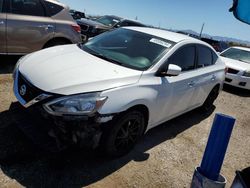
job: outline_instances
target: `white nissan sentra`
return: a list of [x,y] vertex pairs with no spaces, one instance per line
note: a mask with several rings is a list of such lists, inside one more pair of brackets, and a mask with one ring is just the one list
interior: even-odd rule
[[94,147],[100,146],[106,154],[113,156],[122,156],[131,150],[141,136],[150,129],[164,122],[193,109],[200,107],[207,110],[212,106],[220,91],[225,77],[225,65],[211,47],[202,41],[180,34],[151,28],[128,27],[114,30],[100,35],[81,45],[68,45],[55,47],[43,50],[24,56],[18,63],[14,72],[14,93],[19,102],[27,108],[39,108],[46,119],[54,120],[54,124],[48,132],[60,143],[78,143]]
[[222,59],[225,63],[227,67],[227,71],[225,81],[225,83],[233,86],[241,88],[250,90],[250,48],[240,47],[230,47],[221,53],[220,55]]

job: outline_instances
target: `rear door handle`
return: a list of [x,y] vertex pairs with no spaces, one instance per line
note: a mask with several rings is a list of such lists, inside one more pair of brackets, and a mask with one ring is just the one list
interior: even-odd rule
[[193,87],[195,84],[195,82],[193,81],[189,82],[188,85],[189,87]]
[[0,21],[0,25],[3,25],[5,22],[4,21]]

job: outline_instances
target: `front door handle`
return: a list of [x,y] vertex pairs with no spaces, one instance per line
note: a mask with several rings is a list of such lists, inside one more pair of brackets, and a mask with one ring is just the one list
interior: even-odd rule
[[3,25],[5,22],[4,21],[0,21],[0,25]]
[[215,74],[214,76],[213,74],[211,79],[213,82],[216,78]]
[[43,29],[48,30],[54,28],[54,26],[52,25],[41,25],[37,27],[41,28],[45,28]]

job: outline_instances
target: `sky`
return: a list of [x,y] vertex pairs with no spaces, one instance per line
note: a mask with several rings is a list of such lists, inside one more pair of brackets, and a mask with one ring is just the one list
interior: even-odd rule
[[190,29],[199,33],[201,29],[202,24],[205,23],[203,33],[215,36],[230,37],[250,41],[250,26],[237,20],[232,13],[228,11],[232,4],[233,0],[161,0],[61,0],[59,1],[70,6],[70,8],[84,12],[88,15],[115,15],[126,18],[133,19],[137,18],[140,22],[158,27],[169,29],[183,30]]

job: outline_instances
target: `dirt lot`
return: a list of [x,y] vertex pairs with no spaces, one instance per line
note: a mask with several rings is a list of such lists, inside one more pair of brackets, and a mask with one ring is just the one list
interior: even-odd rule
[[[199,110],[195,110],[168,122],[148,132],[132,152],[126,156],[117,160],[106,159],[97,153],[89,151],[84,151],[80,152],[76,150],[69,151],[53,156],[41,150],[35,145],[17,128],[18,122],[16,120],[22,110],[18,104],[12,92],[12,83],[11,74],[16,58],[6,59],[0,55],[0,62],[1,66],[0,71],[0,188],[21,187],[73,187],[77,188],[86,186],[93,187],[177,187],[189,187],[195,166],[199,166],[211,126],[215,113],[219,112],[234,116],[237,120],[232,136],[222,169],[222,174],[228,179],[227,188],[231,185],[236,169],[240,170],[250,166],[250,92],[229,87],[226,87],[215,103],[216,109],[210,114],[202,114]],[[33,122],[35,127],[36,122]]]

